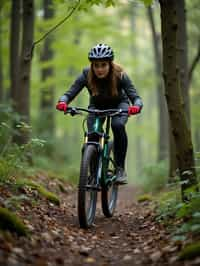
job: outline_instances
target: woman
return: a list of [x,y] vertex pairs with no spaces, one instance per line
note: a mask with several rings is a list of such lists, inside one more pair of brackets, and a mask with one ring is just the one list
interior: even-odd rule
[[[141,99],[138,95],[130,79],[120,66],[113,62],[114,56],[112,48],[105,44],[98,44],[90,49],[88,57],[91,63],[89,68],[85,68],[80,76],[75,81],[71,87],[64,95],[60,97],[59,101],[56,106],[57,109],[61,111],[66,111],[69,104],[81,90],[85,87],[87,88],[90,96],[89,108],[103,109],[116,108],[127,109],[129,114],[125,115],[120,115],[112,117],[111,125],[114,138],[114,151],[115,161],[117,166],[116,171],[116,183],[121,184],[127,184],[127,178],[125,170],[125,161],[127,149],[127,136],[125,128],[125,125],[128,119],[128,115],[136,114],[140,112],[143,105]],[[88,131],[92,131],[93,126],[94,116],[90,114],[87,121],[88,127]],[[129,101],[133,104],[129,107]]]

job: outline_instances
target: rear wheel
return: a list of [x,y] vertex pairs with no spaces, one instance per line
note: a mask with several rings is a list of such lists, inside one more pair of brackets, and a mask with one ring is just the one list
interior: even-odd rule
[[[101,200],[102,204],[102,208],[103,212],[106,217],[112,217],[116,207],[117,202],[118,190],[118,185],[117,185],[113,182],[112,182],[106,186],[103,186],[102,189]],[[107,174],[111,179],[115,174],[115,169],[113,151],[113,143],[111,142],[109,142],[108,150],[109,158],[108,166],[107,170]]]
[[89,145],[85,147],[82,157],[80,172],[79,186],[78,193],[78,213],[79,223],[81,228],[87,228],[92,225],[93,222],[95,217],[96,208],[97,196],[97,192],[94,188],[96,184],[96,178],[98,163],[98,153],[96,147],[93,145]]

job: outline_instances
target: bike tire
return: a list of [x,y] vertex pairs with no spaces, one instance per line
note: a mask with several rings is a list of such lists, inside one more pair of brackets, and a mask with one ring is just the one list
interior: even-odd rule
[[[88,190],[87,186],[91,185],[95,186],[96,182],[96,178],[98,163],[98,153],[97,148],[93,145],[89,145],[85,147],[82,157],[80,171],[79,185],[78,194],[78,213],[79,223],[81,228],[89,228],[92,224],[94,221],[96,209],[97,195],[97,190],[92,190],[90,189]],[[89,197],[89,205],[88,202],[88,195]]]
[[[111,182],[113,183],[107,186],[102,186],[101,196],[102,210],[105,217],[109,217],[108,218],[113,216],[117,204],[118,190],[118,185],[113,182]],[[109,160],[108,165],[108,171],[106,172],[110,172],[113,176],[115,173],[115,169],[113,155],[113,143],[111,142],[109,142],[108,151]]]

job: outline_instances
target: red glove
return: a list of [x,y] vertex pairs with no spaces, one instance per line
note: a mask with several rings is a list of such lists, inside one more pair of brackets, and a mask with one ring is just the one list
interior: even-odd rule
[[58,102],[56,106],[56,109],[62,111],[66,112],[67,108],[68,107],[66,102],[60,101],[62,102]]
[[131,115],[139,113],[141,108],[139,106],[133,105],[135,106],[129,106],[128,111],[128,115]]

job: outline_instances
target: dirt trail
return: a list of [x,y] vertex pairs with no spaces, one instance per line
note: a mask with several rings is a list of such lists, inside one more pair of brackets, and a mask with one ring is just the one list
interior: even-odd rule
[[171,265],[175,266],[184,265],[196,265],[194,264],[176,262],[177,248],[170,243],[169,237],[164,230],[154,221],[154,217],[150,209],[147,204],[139,204],[134,200],[135,188],[128,186],[124,186],[120,188],[118,205],[114,217],[108,219],[104,217],[99,206],[94,226],[87,230],[79,229],[76,213],[76,192],[61,193],[61,197],[62,203],[59,207],[45,201],[41,201],[41,204],[34,207],[25,204],[21,210],[20,214],[32,232],[30,239],[7,236],[7,239],[0,237],[0,265],[5,266],[25,266],[29,265],[40,266],[71,265],[99,265],[103,266],[110,265]]

